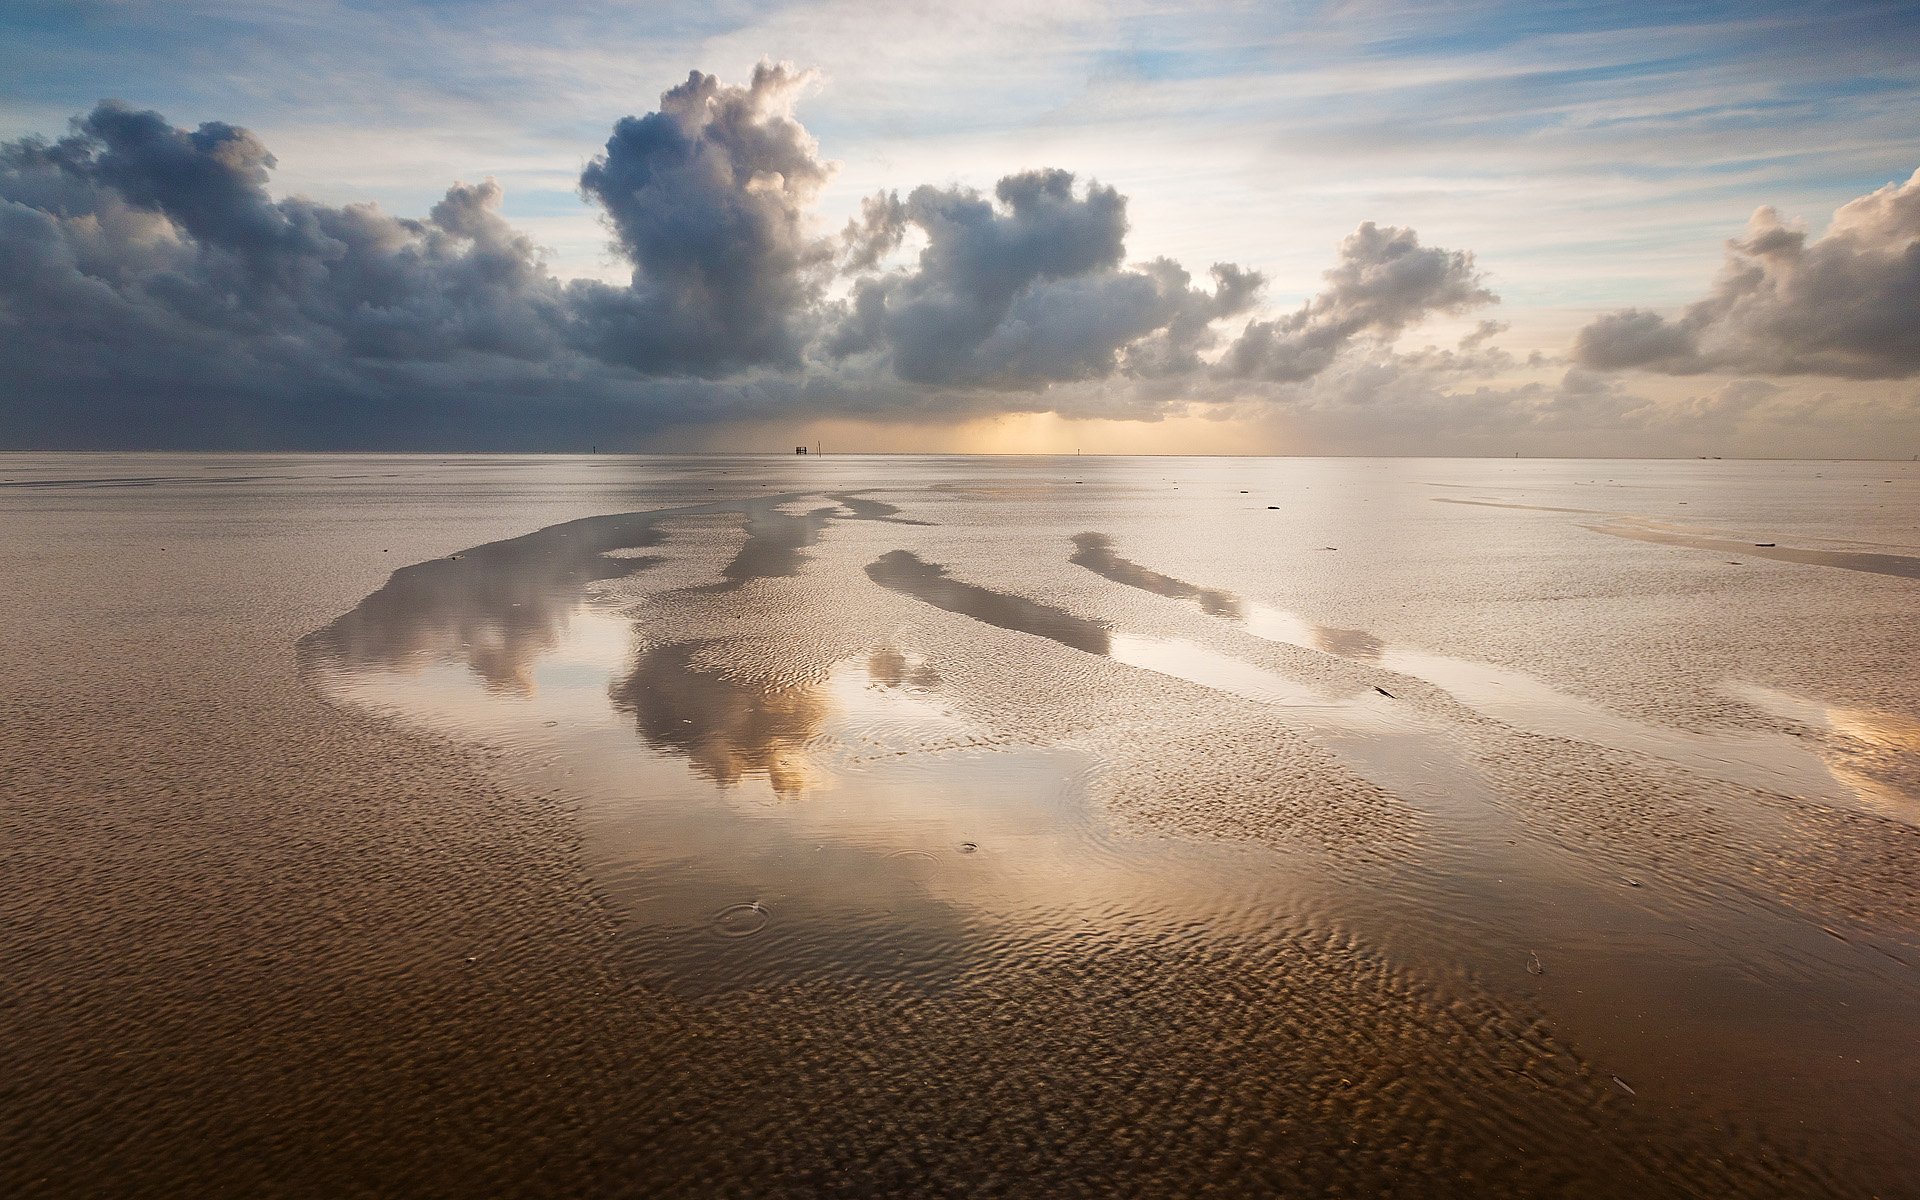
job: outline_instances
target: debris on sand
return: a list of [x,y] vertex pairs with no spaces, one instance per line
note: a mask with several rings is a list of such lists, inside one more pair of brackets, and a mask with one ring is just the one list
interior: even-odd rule
[[1394,694],[1377,685],[1374,685],[1374,690],[1381,695],[1390,698],[1398,698]]
[[1545,974],[1544,964],[1536,953],[1529,951],[1527,970],[1531,975],[1540,976]]
[[1625,1093],[1631,1096],[1637,1094],[1634,1089],[1616,1075],[1611,1077],[1612,1082],[1622,1089]]
[[1756,548],[1774,548],[1778,543],[1768,542],[1766,543],[1755,543]]

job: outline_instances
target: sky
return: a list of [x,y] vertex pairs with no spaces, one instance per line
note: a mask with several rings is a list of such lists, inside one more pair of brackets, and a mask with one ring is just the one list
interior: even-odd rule
[[1182,3],[1003,2],[577,3],[11,1],[0,8],[0,448],[531,450],[756,450],[819,440],[842,450],[1045,452],[1909,457],[1920,448],[1920,13],[1914,4]]

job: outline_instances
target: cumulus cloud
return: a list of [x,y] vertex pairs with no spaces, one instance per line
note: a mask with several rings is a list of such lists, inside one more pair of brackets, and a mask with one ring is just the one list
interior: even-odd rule
[[392,217],[369,205],[327,206],[299,198],[273,199],[265,188],[272,157],[252,134],[222,123],[176,130],[157,114],[111,103],[97,107],[60,140],[28,139],[0,147],[0,387],[0,437],[13,444],[371,444],[416,438],[421,424],[445,418],[463,390],[482,408],[490,390],[524,382],[565,353],[566,305],[529,242],[499,218],[497,187],[456,184],[424,220]]
[[1574,352],[1579,361],[1598,369],[1642,368],[1676,375],[1721,370],[1763,375],[1822,375],[1861,379],[1909,378],[1920,372],[1920,170],[1903,184],[1890,184],[1840,207],[1825,235],[1810,240],[1804,227],[1785,221],[1771,206],[1758,209],[1743,236],[1726,242],[1726,261],[1708,296],[1671,318],[1643,309],[1628,309],[1603,316],[1579,331]]
[[[670,425],[753,418],[829,415],[952,419],[1008,410],[1150,418],[1327,371],[1357,344],[1373,353],[1422,318],[1492,302],[1469,254],[1422,246],[1411,230],[1365,225],[1347,240],[1320,296],[1278,320],[1251,319],[1266,280],[1255,270],[1218,262],[1201,278],[1170,258],[1129,259],[1127,201],[1116,189],[1054,168],[1007,175],[988,194],[957,185],[872,195],[837,238],[819,229],[814,205],[833,168],[791,110],[807,74],[767,63],[737,86],[694,71],[647,114],[622,118],[578,178],[582,198],[602,209],[613,249],[632,266],[625,284],[556,279],[531,239],[504,220],[495,183],[456,183],[420,218],[272,193],[273,154],[252,131],[218,121],[179,129],[158,113],[107,101],[75,120],[67,136],[0,144],[0,445],[532,447],[635,440]],[[1510,365],[1486,322],[1454,350],[1432,352],[1421,370],[1464,373]]]
[[1193,289],[1189,273],[1169,259],[1125,267],[1126,201],[1115,189],[1094,182],[1077,189],[1072,172],[1044,169],[1001,178],[990,198],[968,188],[917,187],[903,202],[893,192],[870,198],[843,236],[849,270],[869,273],[916,228],[927,241],[912,267],[861,278],[825,350],[837,360],[864,355],[910,383],[1021,389],[1127,373],[1151,375],[1194,369],[1212,340],[1211,323],[1250,308],[1262,282],[1259,274],[1224,263],[1212,268],[1213,289]]
[[790,113],[792,96],[808,77],[782,66],[762,63],[745,87],[729,87],[698,71],[663,95],[659,111],[618,121],[603,153],[587,166],[580,179],[583,194],[603,204],[620,249],[635,264],[632,285],[625,289],[583,284],[574,294],[591,348],[604,357],[651,373],[721,374],[752,364],[796,365],[808,334],[807,319],[828,277],[836,249],[829,240],[810,236],[806,211],[831,171],[812,139]]
[[1289,382],[1303,381],[1325,370],[1354,339],[1364,336],[1386,340],[1429,315],[1462,312],[1496,302],[1496,296],[1484,285],[1471,253],[1422,246],[1412,229],[1378,226],[1368,221],[1342,242],[1339,264],[1326,273],[1327,287],[1292,313],[1273,321],[1251,321],[1229,348],[1221,365],[1224,372],[1237,377]]
[[[184,346],[217,333],[237,352],[272,350],[274,341],[296,340],[317,351],[377,359],[438,359],[464,349],[531,358],[551,353],[557,294],[529,243],[498,216],[499,191],[492,183],[453,186],[425,220],[395,219],[366,204],[334,208],[299,199],[273,200],[265,189],[273,158],[250,132],[214,122],[191,132],[172,128],[157,114],[106,102],[78,123],[74,134],[54,143],[30,140],[0,147],[0,201],[5,213],[5,300],[24,336],[88,333],[102,352],[153,347],[112,344],[117,334],[173,338]],[[80,341],[66,347],[73,354],[90,348]]]
[[13,401],[0,414],[0,436],[15,443],[174,439],[214,444],[404,443],[441,426],[459,433],[463,414],[522,442],[573,424],[649,427],[753,406],[740,388],[696,393],[680,385],[643,386],[648,378],[708,378],[797,363],[835,252],[830,240],[809,238],[805,210],[830,170],[787,107],[800,75],[764,65],[745,86],[729,87],[698,73],[664,95],[658,112],[618,122],[604,152],[582,172],[582,193],[604,206],[616,248],[634,264],[628,287],[554,279],[531,240],[501,218],[496,184],[454,184],[424,218],[395,217],[370,204],[332,206],[268,192],[274,157],[252,132],[218,121],[180,130],[158,113],[104,101],[59,139],[29,138],[0,146],[0,370]]

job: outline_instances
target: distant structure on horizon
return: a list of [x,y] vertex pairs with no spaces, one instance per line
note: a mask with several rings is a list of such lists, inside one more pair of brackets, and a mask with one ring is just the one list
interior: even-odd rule
[[805,455],[809,454],[809,450],[807,446],[803,445],[795,446],[794,454],[799,455]]

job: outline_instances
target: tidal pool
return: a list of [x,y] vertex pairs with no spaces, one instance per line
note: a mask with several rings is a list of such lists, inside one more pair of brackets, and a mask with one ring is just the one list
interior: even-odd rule
[[[689,996],[723,995],[804,978],[878,981],[939,993],[989,980],[1003,959],[1066,961],[1148,937],[1197,947],[1330,932],[1371,948],[1444,987],[1489,988],[1525,999],[1634,1102],[1785,1127],[1850,1094],[1901,1095],[1920,1067],[1909,1033],[1920,1006],[1912,930],[1825,909],[1746,862],[1785,861],[1806,835],[1802,815],[1843,810],[1910,826],[1918,811],[1904,782],[1920,749],[1912,719],[1723,676],[1712,687],[1731,718],[1702,728],[1650,718],[1497,661],[1435,650],[1360,619],[1322,621],[1251,591],[1153,562],[1155,539],[1128,540],[1129,504],[1148,480],[1105,478],[1069,508],[1042,485],[788,491],[574,521],[410,566],[299,648],[306,675],[331,698],[498,749],[516,775],[574,799],[594,880],[623,918],[635,970]],[[1209,819],[1202,799],[1178,826],[1116,821],[1105,804],[1113,776],[1144,757],[1232,774],[1232,749],[1207,750],[1204,730],[1232,713],[1320,756],[1323,770],[1383,795],[1414,832],[1393,851],[1349,857],[1266,840],[1189,835]],[[1612,803],[1645,824],[1640,772],[1676,797],[1696,793],[1718,843],[1695,856],[1646,854],[1612,835]],[[1864,1141],[1883,1154],[1907,1136],[1907,1117],[1891,1115]],[[1142,714],[1131,731],[1089,714],[1109,702]],[[1559,772],[1579,781],[1562,803],[1536,785]],[[1023,509],[1028,527],[995,524],[1006,508]],[[1298,556],[1341,554],[1304,538]]]

